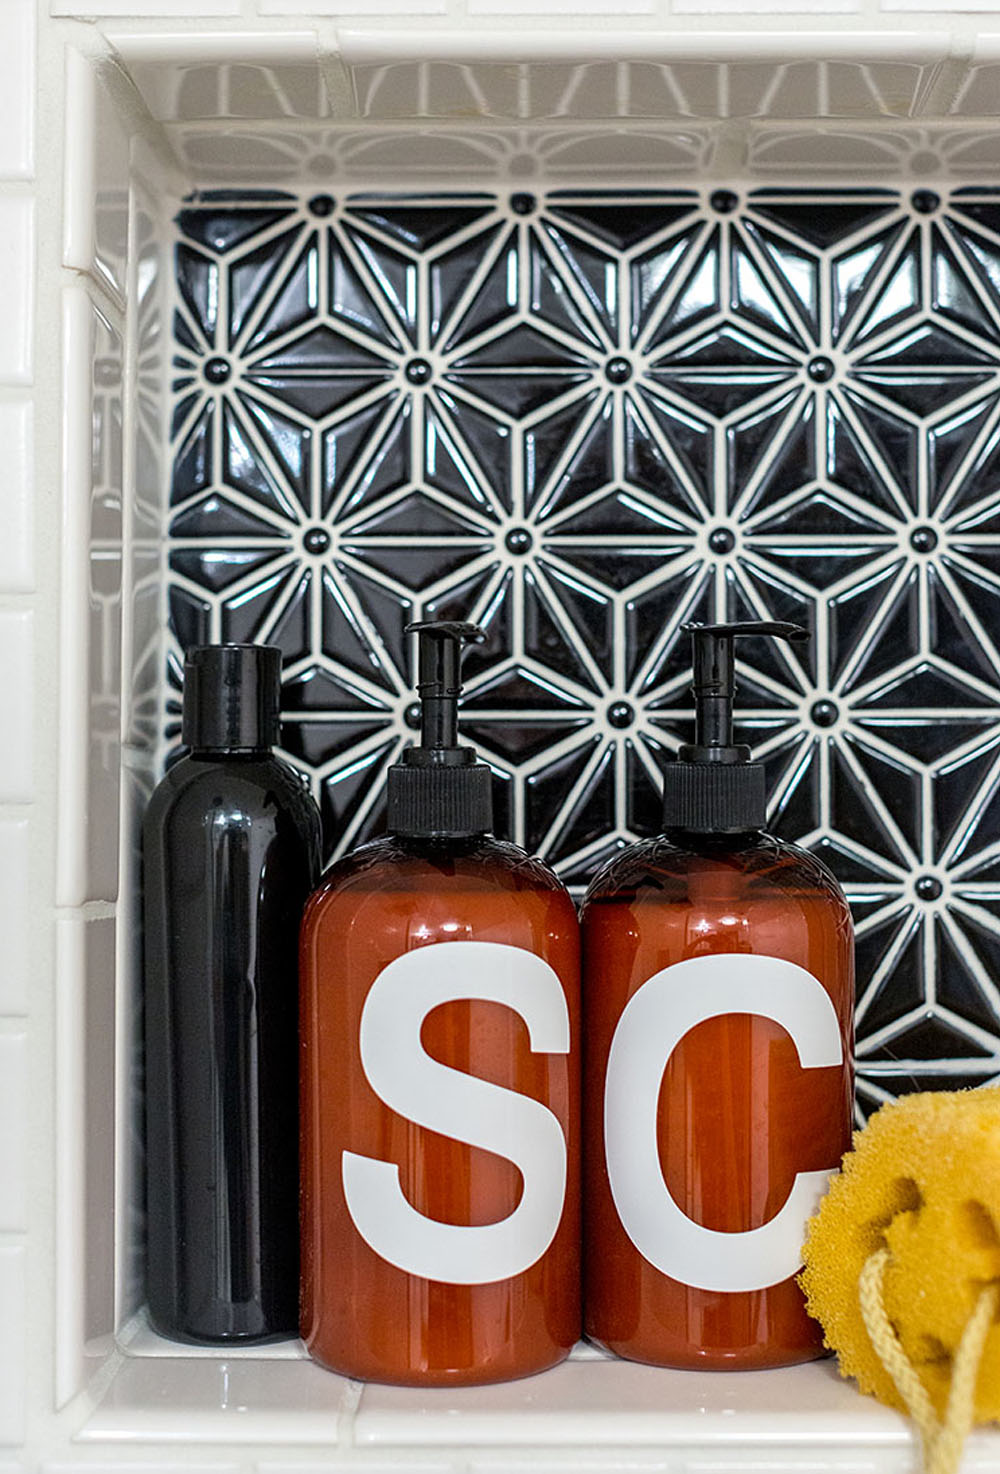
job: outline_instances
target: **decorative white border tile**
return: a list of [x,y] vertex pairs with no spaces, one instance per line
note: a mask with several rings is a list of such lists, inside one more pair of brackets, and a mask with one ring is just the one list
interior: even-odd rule
[[31,400],[26,397],[0,401],[0,443],[4,448],[4,476],[0,488],[0,525],[4,530],[0,540],[0,593],[30,593],[35,586],[34,551],[33,406]]
[[27,1166],[28,1162],[27,1131],[30,1118],[28,1107],[28,1037],[25,1031],[13,1033],[0,1033],[0,1232],[23,1232],[27,1226]]
[[34,616],[30,610],[1,610],[0,615],[0,691],[4,692],[3,720],[0,724],[0,802],[20,803],[30,802],[34,795],[33,728],[34,704]]
[[34,0],[4,0],[0,13],[0,179],[30,179],[34,170],[34,112],[36,92],[35,9]]
[[0,1443],[17,1445],[23,1442],[26,1426],[25,1410],[27,1391],[26,1356],[27,1342],[27,1294],[26,1271],[27,1251],[22,1245],[0,1247],[0,1306],[4,1307],[0,1320]]

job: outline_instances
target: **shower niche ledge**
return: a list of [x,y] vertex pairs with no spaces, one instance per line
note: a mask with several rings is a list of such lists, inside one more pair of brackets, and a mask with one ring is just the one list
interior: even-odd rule
[[[511,565],[528,545],[509,508],[476,506],[478,479],[462,468],[449,427],[456,413],[502,457],[510,443],[471,406],[479,391],[528,392],[533,364],[522,355],[462,367],[456,350],[419,334],[487,281],[501,319],[528,289],[543,293],[549,324],[535,345],[565,354],[555,371],[570,399],[588,373],[617,405],[646,348],[627,337],[605,345],[609,303],[663,287],[637,266],[646,239],[668,242],[671,210],[709,240],[735,214],[798,196],[849,198],[873,235],[933,213],[944,200],[1000,200],[1000,38],[912,28],[885,14],[869,33],[790,27],[736,34],[692,16],[667,35],[536,36],[527,60],[508,35],[340,31],[304,24],[283,32],[218,23],[213,32],[67,26],[64,58],[66,117],[62,250],[63,457],[60,637],[57,1047],[56,1404],[82,1466],[140,1460],[111,1446],[157,1445],[158,1468],[173,1467],[172,1445],[207,1444],[213,1470],[258,1470],[583,1471],[910,1470],[915,1448],[904,1421],[841,1383],[831,1362],[743,1376],[670,1372],[618,1362],[582,1345],[562,1367],[508,1386],[432,1393],[348,1383],[313,1366],[297,1343],[224,1354],[160,1341],[142,1314],[142,1176],[136,897],[138,821],[173,737],[178,652],[188,637],[245,638],[247,608],[271,596],[265,575],[229,597],[231,569],[256,559],[254,520],[270,496],[275,568],[291,552],[318,585],[330,548],[309,525],[307,500],[337,476],[335,439],[320,406],[312,438],[281,438],[319,383],[348,384],[364,408],[388,385],[403,413],[429,374],[455,372],[436,440],[446,495],[467,501],[463,525],[440,523],[440,542],[461,544],[485,571],[495,539]],[[431,612],[436,584],[416,571],[413,596],[367,622],[337,591],[302,620],[372,644],[391,665],[404,617]],[[330,292],[341,291],[343,363],[265,363],[267,334],[285,344]],[[352,536],[369,539],[376,591],[399,582],[387,560],[421,553],[405,525],[367,529],[358,515]],[[371,761],[407,736],[408,691],[388,686],[358,754]],[[541,198],[559,219],[526,289],[512,262]],[[1000,1073],[1000,1058],[983,1051],[946,1061],[956,1084]],[[272,258],[290,231],[303,255],[282,307]],[[603,253],[596,218],[602,192],[634,222]],[[383,354],[361,349],[372,296],[391,303]],[[1000,1435],[976,1434],[969,1467],[1000,1470]],[[306,767],[315,733],[307,701],[287,747]],[[650,526],[654,552],[702,534],[685,526]],[[788,237],[758,214],[750,232],[763,256]],[[429,211],[459,209],[441,240],[418,239]],[[196,533],[177,527],[176,477],[190,478],[183,514],[202,518]],[[357,807],[343,839],[362,838],[376,811]],[[634,714],[620,696],[608,706],[607,725],[617,729]],[[198,438],[199,397],[213,406],[213,427]],[[866,1108],[887,1096],[873,1062]],[[789,372],[822,379],[806,349]],[[664,226],[643,237],[648,209],[663,208]],[[510,799],[510,825],[525,824],[524,796]],[[809,254],[789,246],[789,282]],[[566,555],[594,535],[566,533]],[[409,245],[399,220],[409,210],[416,235]],[[500,404],[498,422],[511,424],[521,410]],[[234,321],[242,298],[257,327]],[[236,496],[211,504],[221,479]],[[356,669],[362,695],[379,679]]]

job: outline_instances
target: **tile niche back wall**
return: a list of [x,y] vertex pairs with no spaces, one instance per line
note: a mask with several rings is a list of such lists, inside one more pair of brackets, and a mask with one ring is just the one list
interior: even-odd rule
[[1000,190],[924,188],[478,192],[429,196],[259,192],[196,195],[177,215],[166,737],[176,741],[181,650],[203,640],[259,640],[281,645],[285,660],[283,749],[312,781],[335,853],[380,831],[384,768],[413,737],[412,651],[402,629],[412,618],[472,618],[488,631],[487,643],[468,652],[463,731],[494,767],[499,830],[540,852],[575,887],[624,842],[657,829],[660,765],[691,734],[686,619],[777,618],[801,622],[814,634],[808,651],[746,642],[741,656],[741,735],[769,767],[775,831],[821,853],[846,886],[858,924],[859,1108],[908,1090],[981,1083],[1000,1073]]

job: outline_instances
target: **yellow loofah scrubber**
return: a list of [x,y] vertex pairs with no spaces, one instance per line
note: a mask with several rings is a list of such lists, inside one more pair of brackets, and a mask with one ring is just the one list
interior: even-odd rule
[[842,1375],[856,1378],[862,1391],[913,1414],[923,1438],[927,1470],[940,1474],[955,1468],[970,1424],[1000,1419],[1000,1324],[996,1323],[1000,1288],[1000,1089],[986,1089],[916,1094],[880,1109],[859,1134],[808,1229],[801,1280],[810,1312],[822,1323],[826,1344],[837,1353]]

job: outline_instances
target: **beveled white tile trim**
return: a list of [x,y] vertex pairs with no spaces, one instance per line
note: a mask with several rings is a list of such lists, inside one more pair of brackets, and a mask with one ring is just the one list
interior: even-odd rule
[[125,1358],[109,1390],[77,1435],[79,1442],[203,1443],[337,1446],[343,1417],[356,1398],[355,1385],[309,1361],[234,1359],[221,1350],[215,1357],[190,1358],[182,1354],[169,1359]]
[[24,1016],[28,1010],[29,932],[30,928],[29,819],[7,819],[0,822],[0,936],[3,948],[3,964],[0,968],[0,1016]]
[[3,324],[3,332],[0,336],[0,384],[15,385],[29,384],[32,379],[32,337],[34,320],[35,270],[34,201],[28,197],[0,194],[0,320]]
[[218,66],[219,70],[235,65],[260,68],[264,74],[264,86],[268,85],[268,74],[272,69],[293,66],[314,66],[318,85],[320,78],[320,48],[317,32],[307,30],[233,30],[229,31],[145,32],[109,30],[106,38],[122,59],[153,118],[162,121],[176,120],[178,79],[187,69]]
[[[30,1118],[28,1108],[28,1036],[24,1030],[12,1033],[0,1033],[0,1232],[24,1232],[27,1226],[27,1174],[28,1154],[27,1131]],[[0,1295],[0,1307],[4,1303]]]
[[63,265],[82,271],[90,271],[93,260],[95,225],[94,218],[96,189],[95,144],[97,99],[97,81],[92,63],[73,47],[67,47],[65,62],[65,105],[63,202]]
[[33,403],[27,396],[0,401],[0,443],[4,451],[4,474],[0,486],[0,593],[30,593],[35,585],[34,542]]
[[59,703],[59,745],[57,777],[60,813],[55,904],[65,906],[81,905],[86,898],[87,791],[89,712],[88,630],[89,524],[92,466],[92,412],[93,306],[84,287],[73,286],[63,289],[62,396],[62,478]]
[[0,12],[0,179],[26,179],[32,176],[34,169],[34,112],[36,87],[35,0],[4,0]]
[[63,1407],[79,1390],[85,1378],[85,1227],[84,1223],[86,1118],[85,1051],[86,922],[79,916],[58,918],[55,927],[55,1070],[56,1092],[55,1127],[56,1168],[55,1249],[55,1407]]
[[19,803],[30,802],[34,795],[33,730],[35,672],[33,614],[26,610],[0,610],[0,689],[3,693],[3,719],[0,723],[0,802]]
[[27,1280],[26,1271],[27,1251],[23,1245],[11,1245],[0,1248],[0,1341],[0,1444],[17,1445],[23,1443],[26,1427],[25,1407],[27,1394],[26,1354],[27,1348]]
[[665,1449],[694,1446],[718,1459],[739,1450],[740,1460],[750,1466],[753,1451],[780,1449],[791,1444],[820,1453],[833,1441],[841,1445],[910,1446],[911,1435],[906,1419],[864,1397],[839,1377],[835,1364],[820,1361],[776,1371],[700,1374],[641,1365],[609,1357],[573,1359],[539,1375],[504,1384],[474,1388],[436,1389],[433,1399],[411,1389],[365,1384],[354,1424],[355,1442],[361,1447],[428,1450],[431,1446],[532,1447],[553,1450],[560,1446],[621,1451],[638,1447]]
[[803,29],[794,34],[754,30],[660,32],[638,35],[633,31],[569,32],[565,30],[495,31],[478,30],[407,33],[405,40],[385,27],[378,30],[349,27],[337,30],[341,56],[349,66],[439,60],[470,62],[567,62],[629,59],[666,64],[677,62],[818,61],[855,61],[872,63],[929,65],[947,58],[951,48],[951,34],[943,28],[904,32]]

